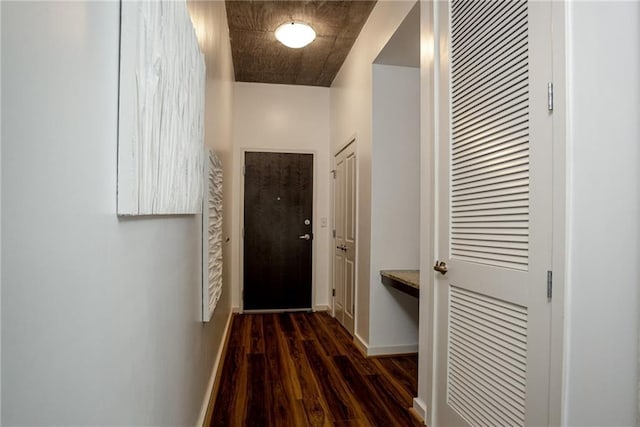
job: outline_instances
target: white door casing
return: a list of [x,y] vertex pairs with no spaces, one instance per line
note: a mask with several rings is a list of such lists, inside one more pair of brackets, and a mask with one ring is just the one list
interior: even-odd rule
[[334,187],[334,225],[335,229],[334,248],[334,270],[333,287],[335,292],[334,301],[334,315],[343,326],[352,334],[354,333],[355,305],[355,252],[356,248],[355,235],[356,231],[355,226],[356,159],[355,152],[355,143],[353,142],[348,145],[335,156],[334,173],[335,182]]
[[436,327],[435,356],[434,425],[549,425],[549,383],[551,308],[547,295],[547,272],[552,267],[552,121],[547,102],[547,84],[552,81],[551,2],[500,1],[496,2],[455,1],[438,6],[438,42],[440,47],[439,114],[437,207],[438,259],[447,263],[449,271],[444,275],[436,273],[434,294]]
[[345,254],[343,250],[344,245],[345,213],[345,174],[344,172],[346,165],[343,158],[335,157],[334,173],[334,227],[335,233],[333,241],[334,262],[333,279],[334,299],[333,297],[334,309],[334,315],[340,322],[344,324],[345,288]]

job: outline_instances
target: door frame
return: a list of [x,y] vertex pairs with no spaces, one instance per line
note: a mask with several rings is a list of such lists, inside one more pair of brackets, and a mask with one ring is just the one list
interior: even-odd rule
[[[437,202],[438,176],[440,129],[448,124],[449,117],[444,117],[438,113],[441,100],[446,100],[447,88],[440,87],[441,71],[447,64],[449,47],[440,45],[442,32],[448,30],[442,7],[448,7],[437,0],[421,0],[421,39],[433,42],[431,46],[421,45],[421,170],[421,256],[420,269],[424,272],[421,277],[419,339],[419,368],[418,397],[414,398],[413,407],[423,418],[427,425],[433,425],[437,385],[435,381],[437,367],[435,349],[435,339],[438,328],[436,320],[436,303],[434,299],[436,282],[432,264],[439,258],[437,243],[439,239],[438,232]],[[567,270],[565,261],[568,257],[566,215],[568,202],[566,198],[568,164],[569,158],[566,132],[567,114],[566,53],[565,48],[566,12],[564,3],[550,0],[551,4],[551,24],[553,51],[553,63],[552,67],[554,91],[552,166],[553,181],[552,194],[552,246],[553,296],[551,304],[549,407],[549,425],[562,425],[564,416],[565,359],[567,348],[564,338],[569,325],[564,321]]]
[[[358,226],[359,202],[359,160],[357,138],[357,133],[353,133],[347,140],[331,153],[331,157],[332,176],[336,169],[335,160],[337,155],[346,149],[349,145],[353,144],[354,150],[356,156],[355,163],[355,216],[356,220],[355,235],[355,251],[354,282],[354,326],[353,337],[356,339],[358,323],[357,317],[358,309],[358,278],[359,274],[358,263],[359,250],[358,252],[359,230]],[[335,216],[335,180],[333,176],[332,177],[330,200],[331,234],[330,259],[330,278],[329,289],[332,293],[331,300],[331,314],[335,319],[335,296],[333,295],[334,285],[335,263],[335,238],[333,234],[336,225]]]
[[[268,153],[291,154],[311,154],[313,159],[313,172],[312,170],[313,185],[312,204],[313,202],[312,217],[312,231],[314,237],[312,241],[311,292],[311,309],[315,311],[316,295],[316,289],[317,235],[318,237],[317,224],[319,222],[317,206],[317,151],[312,150],[279,149],[275,148],[241,148],[240,152],[241,156],[240,161],[240,179],[239,200],[240,208],[239,212],[240,216],[239,226],[240,230],[239,247],[239,267],[240,313],[245,312],[244,305],[244,216],[245,176],[244,172],[245,166],[245,153]],[[253,313],[266,312],[291,311],[308,311],[306,309],[292,310],[249,310]]]

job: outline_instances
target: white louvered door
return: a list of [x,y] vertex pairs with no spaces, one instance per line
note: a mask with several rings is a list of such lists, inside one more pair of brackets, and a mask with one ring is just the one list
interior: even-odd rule
[[547,85],[551,80],[551,8],[549,2],[455,0],[439,6],[438,17],[441,58],[438,154],[438,254],[448,267],[447,274],[436,273],[435,290],[437,327],[436,360],[435,426],[475,425],[484,426],[549,425],[549,360],[551,314],[546,282],[551,263],[551,205],[552,124],[547,102]]

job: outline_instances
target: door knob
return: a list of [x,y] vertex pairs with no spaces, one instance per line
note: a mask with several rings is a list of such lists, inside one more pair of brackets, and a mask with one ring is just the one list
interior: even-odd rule
[[435,271],[437,271],[443,275],[444,275],[447,273],[448,269],[446,263],[443,261],[436,261],[434,267],[433,267]]
[[306,234],[299,236],[299,239],[310,240],[311,237],[310,234],[306,233],[308,234]]

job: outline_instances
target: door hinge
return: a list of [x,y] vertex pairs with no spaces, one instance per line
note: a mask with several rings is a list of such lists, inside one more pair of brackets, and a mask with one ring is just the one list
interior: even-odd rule
[[331,170],[330,172],[332,175],[333,179],[336,179],[336,170]]
[[335,297],[335,289],[336,288],[332,289],[332,296]]
[[336,238],[336,230],[334,229],[333,228],[332,233],[333,238]]
[[548,111],[553,111],[554,107],[554,94],[553,83],[549,81],[548,86]]
[[553,284],[552,279],[552,271],[547,271],[547,298],[549,303],[552,299],[552,288]]

